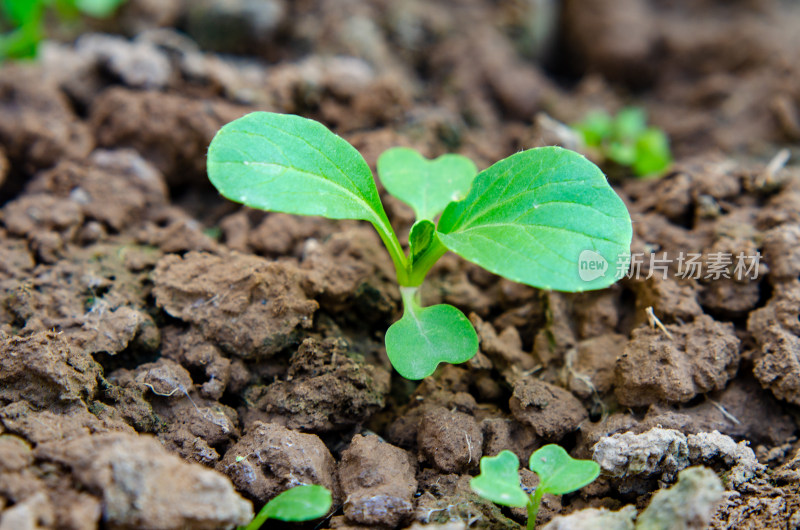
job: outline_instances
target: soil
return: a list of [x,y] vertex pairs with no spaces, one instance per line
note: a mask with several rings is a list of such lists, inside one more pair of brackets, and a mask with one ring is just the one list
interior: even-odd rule
[[[800,528],[800,320],[800,5],[790,0],[735,0],[363,1],[129,0],[111,21],[85,21],[78,38],[44,42],[37,61],[0,66],[0,530],[233,528],[286,488],[303,483],[323,484],[334,493],[331,514],[305,528],[519,528],[527,515],[486,502],[468,488],[482,458],[510,448],[525,463],[535,448],[557,442],[578,458],[595,458],[604,468],[600,480],[574,494],[545,498],[538,524],[554,520],[552,528],[589,528],[557,518],[586,508],[618,510],[629,520],[688,466],[705,465],[722,477],[726,493],[688,528],[781,529]],[[373,168],[380,152],[393,145],[413,146],[427,156],[459,151],[482,168],[521,149],[570,141],[554,123],[574,123],[595,107],[613,112],[627,105],[641,106],[670,139],[676,162],[660,179],[636,179],[625,169],[600,162],[631,211],[640,270],[604,291],[574,294],[540,291],[493,275],[450,254],[442,258],[425,281],[424,302],[453,304],[468,314],[480,337],[480,353],[463,365],[441,367],[423,382],[406,381],[392,371],[382,343],[385,330],[400,314],[392,262],[369,224],[252,211],[218,197],[205,175],[205,149],[219,126],[254,109],[294,113],[320,120],[355,145]],[[737,276],[731,262],[716,275],[707,274],[721,255],[748,256],[761,255],[757,273]],[[413,224],[412,211],[382,191],[390,219],[402,234]],[[704,275],[684,275],[679,256],[695,255]],[[534,487],[538,478],[523,470],[524,486]]]

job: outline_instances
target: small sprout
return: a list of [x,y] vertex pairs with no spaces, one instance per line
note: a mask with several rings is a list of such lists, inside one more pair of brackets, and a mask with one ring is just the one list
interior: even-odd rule
[[595,111],[588,114],[585,119],[572,127],[582,136],[584,144],[589,148],[597,151],[602,157],[622,166],[631,167],[636,175],[641,176],[655,175],[664,171],[672,162],[668,138],[662,130],[654,127],[647,127],[645,113],[641,108],[629,107],[620,111],[616,116],[612,117],[603,111]]
[[38,50],[38,45],[44,37],[45,14],[46,8],[53,8],[60,19],[67,21],[75,18],[81,14],[96,18],[105,18],[111,16],[114,12],[125,0],[0,0],[0,60],[9,58],[14,59],[34,58]]
[[591,483],[599,476],[600,466],[592,460],[575,460],[561,447],[555,444],[549,444],[534,452],[530,457],[529,468],[539,476],[539,483],[532,495],[528,493],[521,486],[519,474],[519,460],[513,452],[505,450],[494,457],[482,457],[480,464],[480,474],[470,480],[470,486],[478,495],[498,504],[514,507],[527,507],[528,515],[527,530],[533,530],[543,494],[563,495],[577,490]]
[[423,307],[418,292],[430,268],[449,250],[488,270],[512,280],[540,288],[573,292],[606,288],[627,272],[618,264],[627,262],[632,234],[630,215],[598,167],[577,153],[557,147],[536,148],[517,153],[479,172],[471,161],[460,155],[444,155],[432,161],[407,148],[388,149],[378,160],[378,174],[387,191],[413,208],[418,218],[410,231],[408,253],[404,251],[385,213],[369,166],[354,147],[316,121],[294,116],[255,111],[224,126],[211,141],[207,160],[209,179],[224,197],[257,209],[295,214],[370,221],[374,225],[394,264],[404,307],[403,316],[387,330],[385,341],[388,357],[400,375],[415,380],[430,376],[441,362],[462,363],[477,354],[479,338],[462,311],[447,304]]
[[332,496],[328,489],[320,485],[301,485],[282,492],[267,503],[248,525],[239,528],[238,530],[258,530],[268,518],[289,522],[308,521],[322,517],[328,513],[332,504]]

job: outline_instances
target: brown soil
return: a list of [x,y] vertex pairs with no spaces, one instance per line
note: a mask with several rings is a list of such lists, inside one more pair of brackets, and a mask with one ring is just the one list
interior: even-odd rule
[[[579,458],[600,458],[598,451],[653,451],[643,466],[609,464],[599,481],[573,495],[545,498],[539,523],[585,508],[643,507],[686,466],[704,464],[723,476],[726,492],[710,523],[712,528],[787,529],[800,526],[800,444],[797,434],[800,399],[800,148],[800,7],[790,0],[458,1],[129,1],[114,20],[70,43],[45,42],[36,63],[0,66],[0,529],[231,529],[284,489],[303,483],[323,484],[333,491],[334,509],[316,528],[519,528],[526,515],[479,499],[468,487],[481,458],[510,448],[524,461],[544,443],[558,442]],[[557,132],[543,115],[570,124],[598,106],[613,112],[630,103],[642,106],[671,139],[676,163],[660,180],[635,180],[623,168],[606,167],[634,220],[633,252],[644,256],[641,273],[604,291],[580,294],[543,292],[502,279],[449,254],[433,269],[425,285],[425,303],[452,303],[469,315],[480,336],[480,353],[464,365],[443,367],[422,382],[408,382],[393,372],[383,349],[383,333],[401,311],[392,265],[376,234],[365,224],[256,212],[219,198],[205,176],[205,151],[218,127],[256,109],[302,114],[320,120],[353,143],[372,166],[388,146],[411,145],[428,156],[460,151],[482,167],[522,149],[552,143]],[[683,278],[675,257],[694,253],[707,268],[720,253],[749,255],[762,253],[757,277]],[[414,220],[409,208],[386,196],[387,212],[402,234]],[[673,259],[665,274],[650,264],[665,253]],[[782,148],[790,155],[788,165],[774,163]],[[523,483],[533,488],[537,477],[524,470]]]

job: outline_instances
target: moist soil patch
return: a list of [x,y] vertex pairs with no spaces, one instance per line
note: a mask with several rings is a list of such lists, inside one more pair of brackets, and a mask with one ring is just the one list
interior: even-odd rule
[[[0,66],[0,529],[213,529],[245,524],[264,503],[290,487],[309,482],[330,488],[335,504],[326,519],[292,528],[521,528],[525,510],[502,508],[480,498],[468,488],[482,458],[509,448],[524,462],[541,445],[558,442],[577,458],[595,458],[604,469],[599,480],[575,494],[545,498],[538,522],[556,528],[591,528],[559,516],[588,516],[602,507],[630,520],[693,465],[704,465],[722,479],[724,494],[684,528],[787,529],[800,526],[800,458],[797,423],[800,394],[800,71],[800,6],[790,1],[565,0],[548,2],[437,1],[167,2],[129,0],[112,20],[90,23],[76,39],[42,43],[37,61]],[[218,127],[252,110],[296,113],[319,120],[359,148],[373,169],[379,153],[394,145],[412,146],[430,157],[458,151],[482,168],[521,149],[570,141],[556,122],[575,123],[591,109],[615,110],[638,104],[671,139],[675,163],[660,178],[636,179],[624,168],[602,165],[631,212],[634,230],[630,274],[607,290],[573,294],[546,292],[501,279],[451,254],[441,259],[425,281],[424,303],[450,303],[468,314],[480,337],[480,352],[464,365],[447,365],[422,382],[406,381],[391,370],[383,345],[385,329],[401,315],[391,260],[369,225],[252,211],[219,198],[205,177],[205,152]],[[413,212],[380,190],[398,232],[408,233]],[[537,477],[523,470],[523,485],[535,488]]]

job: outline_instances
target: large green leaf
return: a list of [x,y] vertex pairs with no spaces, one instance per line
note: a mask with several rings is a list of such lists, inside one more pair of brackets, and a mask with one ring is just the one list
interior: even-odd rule
[[627,272],[627,264],[632,233],[630,217],[624,204],[609,185],[600,169],[578,153],[557,147],[544,147],[525,151],[504,159],[478,174],[467,197],[463,200],[449,205],[441,216],[438,227],[438,238],[447,248],[490,271],[512,280],[540,288],[574,292],[603,288],[613,283]]
[[561,495],[575,491],[591,483],[599,476],[600,468],[598,464],[591,460],[583,460],[573,459],[560,445],[550,444],[544,446],[533,453],[530,458],[529,465],[530,469],[539,475],[540,481],[538,488],[541,488],[542,492],[557,495]]
[[432,220],[452,201],[461,199],[466,195],[477,172],[475,164],[463,155],[447,154],[432,160],[427,159],[413,149],[401,147],[395,147],[384,152],[379,158],[377,164],[378,175],[387,191],[413,208],[418,219]]
[[266,210],[305,215],[316,215],[336,219],[359,219],[389,226],[369,166],[355,148],[318,122],[297,116],[262,112],[254,112],[225,125],[218,131],[209,148],[207,166],[210,180],[223,196],[251,207]]
[[419,380],[431,375],[440,362],[456,364],[470,360],[478,351],[478,339],[477,334],[467,318],[461,311],[450,305],[441,304],[422,308],[416,300],[417,288],[411,287],[400,287],[404,305],[404,313],[401,319],[390,326],[385,335],[385,342],[387,354],[393,366],[401,376],[411,380]]
[[516,507],[525,507],[529,501],[529,497],[520,486],[519,467],[519,461],[516,455],[508,450],[504,450],[494,457],[482,457],[480,463],[480,474],[470,480],[470,487],[482,497],[501,505]]

